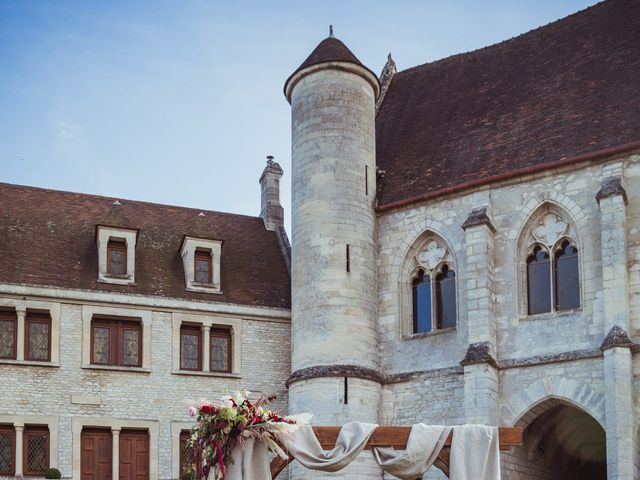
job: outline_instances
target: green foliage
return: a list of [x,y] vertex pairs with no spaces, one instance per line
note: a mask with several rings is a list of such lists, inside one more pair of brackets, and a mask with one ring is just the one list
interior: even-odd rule
[[195,474],[194,470],[190,469],[185,469],[182,474],[181,479],[182,480],[195,480]]
[[61,479],[61,473],[58,469],[54,468],[50,468],[46,471],[45,475],[45,479]]

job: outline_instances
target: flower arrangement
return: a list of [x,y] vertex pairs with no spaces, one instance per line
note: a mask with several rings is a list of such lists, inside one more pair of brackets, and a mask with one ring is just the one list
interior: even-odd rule
[[226,467],[231,460],[231,452],[236,448],[242,448],[246,439],[251,438],[265,442],[270,451],[284,459],[289,458],[278,444],[289,434],[297,429],[299,425],[307,425],[311,417],[309,414],[283,417],[264,407],[274,400],[276,396],[262,397],[254,401],[249,400],[250,392],[244,391],[221,397],[217,402],[198,401],[188,408],[189,415],[196,418],[196,424],[192,429],[189,443],[193,448],[196,461],[195,470],[195,480],[207,480],[213,470],[212,477],[216,480],[225,479]]

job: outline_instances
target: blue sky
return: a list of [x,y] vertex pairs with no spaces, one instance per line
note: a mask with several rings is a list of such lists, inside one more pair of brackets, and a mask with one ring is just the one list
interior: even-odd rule
[[560,0],[350,1],[270,1],[164,0],[144,1],[0,0],[0,181],[28,185],[254,215],[259,214],[260,202],[258,179],[268,154],[273,154],[285,170],[282,201],[289,216],[290,126],[289,106],[282,93],[283,82],[328,32],[328,24],[334,24],[335,32],[367,66],[379,73],[390,51],[400,70],[504,40],[592,5],[596,1]]

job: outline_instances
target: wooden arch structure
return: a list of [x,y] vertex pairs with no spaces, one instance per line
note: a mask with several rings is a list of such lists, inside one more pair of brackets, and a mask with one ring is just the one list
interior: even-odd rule
[[[364,449],[369,450],[373,447],[392,447],[399,450],[405,450],[411,427],[407,426],[383,426],[375,429]],[[499,442],[500,450],[508,450],[514,447],[522,445],[522,427],[499,427]],[[313,430],[323,449],[330,450],[334,448],[341,427],[328,427],[316,426]],[[449,473],[449,459],[452,434],[446,440],[445,446],[441,451],[438,458],[437,465],[448,477]],[[271,474],[274,479],[294,460],[290,457],[288,461],[276,458],[271,462]]]

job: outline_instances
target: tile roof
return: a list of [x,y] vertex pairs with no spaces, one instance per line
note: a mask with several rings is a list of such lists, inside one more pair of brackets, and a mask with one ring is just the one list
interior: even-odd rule
[[[116,199],[91,195],[12,185],[0,183],[0,283],[23,284],[112,292],[268,307],[290,308],[290,279],[275,232],[266,230],[261,218],[202,210],[205,216],[198,215],[201,210],[118,199],[119,205],[113,205]],[[136,286],[123,286],[97,282],[98,256],[95,238],[97,224],[140,229],[136,251]],[[222,295],[186,292],[180,248],[185,235],[222,240],[221,275]]]
[[640,0],[608,0],[590,8],[507,41],[475,51],[454,56],[399,72],[393,79],[377,117],[377,163],[385,173],[380,185],[378,204],[380,209],[414,198],[456,189],[468,183],[477,183],[563,159],[640,141]]

